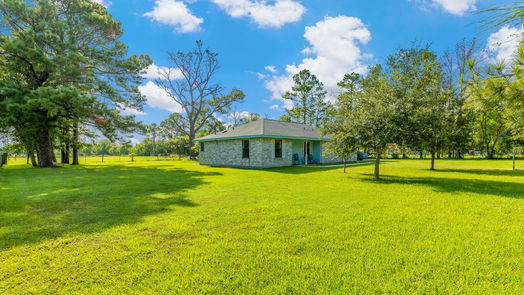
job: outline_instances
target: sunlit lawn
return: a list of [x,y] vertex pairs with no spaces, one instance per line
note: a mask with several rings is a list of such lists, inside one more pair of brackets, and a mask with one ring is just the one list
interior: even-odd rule
[[342,174],[341,168],[293,167],[258,171],[205,167],[186,160],[162,160],[139,158],[132,164],[127,157],[87,158],[87,166],[52,169],[35,169],[24,166],[25,159],[18,159],[17,163],[0,169],[0,294],[327,294],[381,294],[524,294],[524,171],[510,171],[511,161],[464,160],[438,160],[436,172],[427,171],[430,162],[423,160],[387,161],[382,168],[384,181],[371,182],[372,165],[348,167],[348,174]]

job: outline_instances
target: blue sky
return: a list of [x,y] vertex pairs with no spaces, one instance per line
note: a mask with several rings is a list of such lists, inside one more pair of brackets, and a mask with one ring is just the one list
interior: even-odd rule
[[[324,82],[333,96],[336,92],[336,83],[344,74],[353,71],[364,73],[369,65],[384,62],[385,58],[399,47],[408,47],[413,40],[428,43],[439,53],[452,47],[464,37],[477,37],[491,58],[509,58],[518,42],[518,29],[509,27],[488,31],[478,23],[485,16],[477,12],[483,9],[509,4],[513,1],[495,0],[277,0],[260,1],[250,0],[195,0],[189,1],[161,0],[95,0],[106,5],[115,18],[123,23],[125,33],[123,40],[130,48],[130,52],[148,54],[153,58],[155,65],[161,67],[167,65],[165,51],[190,50],[196,40],[203,40],[206,47],[220,54],[220,61],[223,67],[215,79],[228,89],[235,88],[241,89],[246,95],[245,103],[234,106],[236,112],[254,112],[277,119],[283,112],[285,104],[279,97],[290,85],[290,78],[294,72],[307,67]],[[160,122],[178,108],[146,79],[141,90],[148,99],[148,104],[141,115],[131,110],[126,112],[138,114],[137,119],[147,123]],[[147,77],[154,77],[156,72],[153,68]],[[222,116],[221,120],[227,120],[227,116]]]

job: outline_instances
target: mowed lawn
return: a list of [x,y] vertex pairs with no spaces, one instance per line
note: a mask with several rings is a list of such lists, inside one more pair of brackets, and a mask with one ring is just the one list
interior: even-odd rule
[[438,160],[436,172],[428,171],[429,160],[388,160],[382,167],[384,181],[371,182],[372,165],[349,167],[347,175],[339,168],[296,167],[262,170],[251,170],[205,167],[186,160],[139,160],[135,163],[120,161],[116,157],[100,162],[100,158],[89,160],[86,166],[42,170],[13,165],[0,169],[0,294],[382,294],[524,294],[524,171],[510,171],[511,161],[462,160]]

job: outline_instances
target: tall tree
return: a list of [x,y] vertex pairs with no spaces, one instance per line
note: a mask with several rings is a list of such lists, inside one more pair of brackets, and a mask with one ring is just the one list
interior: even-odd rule
[[482,72],[472,69],[474,73],[473,79],[469,87],[471,94],[469,101],[469,106],[474,110],[476,119],[476,132],[478,144],[484,152],[485,157],[489,159],[494,158],[498,147],[502,147],[506,143],[510,136],[510,131],[508,128],[508,94],[507,90],[510,84],[508,77],[504,73],[504,65],[490,65],[486,71]]
[[212,52],[208,49],[204,49],[202,41],[197,41],[195,50],[187,52],[168,52],[169,66],[170,67],[160,70],[161,79],[156,79],[156,84],[165,91],[165,93],[181,106],[183,110],[177,120],[173,122],[178,130],[189,138],[189,147],[191,159],[196,159],[196,154],[193,148],[195,139],[197,134],[216,113],[223,114],[228,113],[234,102],[242,102],[245,96],[243,92],[237,89],[233,89],[229,94],[223,95],[224,87],[219,84],[214,82],[215,77],[220,67],[218,59],[218,54]]
[[334,119],[328,122],[323,130],[323,133],[332,135],[332,141],[329,142],[327,146],[327,151],[342,159],[344,163],[344,173],[346,173],[346,164],[348,159],[357,152],[359,147],[358,136],[358,130],[355,129],[353,124],[348,124],[347,119],[347,115],[357,111],[355,102],[358,101],[358,96],[361,95],[359,82],[360,82],[360,75],[356,73],[352,73],[344,76],[343,80],[337,84],[344,90],[340,96],[337,99],[334,110]]
[[524,92],[524,39],[520,43],[520,44],[514,61],[511,80],[506,94],[508,98],[508,122],[512,137],[513,140],[518,142],[517,144],[523,145],[524,139],[524,95],[521,94]]
[[408,49],[400,49],[388,58],[388,68],[390,72],[392,88],[395,96],[395,104],[399,115],[397,124],[399,128],[398,137],[396,141],[410,148],[421,152],[426,151],[431,154],[430,170],[434,170],[436,154],[444,150],[448,141],[448,134],[450,127],[450,118],[448,110],[449,90],[445,85],[441,65],[435,53],[429,49],[429,46],[423,47],[415,46]]
[[[397,124],[398,120],[397,108],[395,102],[395,97],[389,80],[381,65],[371,68],[367,77],[360,79],[359,87],[353,86],[347,86],[346,88],[350,94],[340,95],[337,100],[337,104],[338,112],[333,124],[339,125],[333,129],[339,135],[335,137],[336,145],[342,146],[346,143],[346,151],[351,150],[353,146],[357,146],[373,152],[376,154],[373,179],[377,181],[380,177],[380,165],[381,159],[389,144],[395,141],[398,130]],[[351,81],[358,81],[346,77],[341,85],[346,84]],[[350,93],[356,89],[361,89],[356,93]]]
[[16,128],[19,137],[24,137],[21,141],[27,142],[28,151],[36,151],[38,155],[38,166],[43,167],[55,166],[53,147],[61,122],[70,121],[75,128],[80,121],[98,128],[106,135],[114,135],[116,131],[128,128],[133,119],[119,116],[118,107],[133,107],[140,108],[144,100],[140,95],[136,86],[141,82],[140,74],[151,62],[148,56],[128,56],[127,47],[118,40],[123,34],[120,23],[114,20],[102,5],[86,0],[37,0],[33,1],[13,0],[0,0],[0,13],[2,13],[2,29],[0,35],[0,68],[6,69],[6,74],[0,83],[0,120]]
[[448,105],[448,109],[450,117],[450,128],[448,131],[448,139],[449,157],[463,158],[463,154],[471,150],[474,140],[474,114],[471,108],[465,107],[469,97],[469,92],[467,91],[468,85],[472,78],[470,67],[476,68],[482,60],[480,57],[480,52],[477,40],[474,38],[469,41],[464,39],[457,43],[453,50],[446,51],[442,57],[442,61],[445,84],[448,89],[449,98]]
[[147,133],[150,139],[152,144],[152,148],[151,155],[153,156],[157,154],[157,142],[159,138],[159,134],[160,130],[159,126],[155,123],[150,124],[152,125],[147,126]]
[[322,127],[329,114],[330,105],[326,101],[326,91],[323,84],[308,70],[303,70],[293,76],[294,85],[293,85],[292,89],[284,94],[283,98],[292,102],[293,102],[293,107],[286,110],[286,113],[293,121],[318,127]]

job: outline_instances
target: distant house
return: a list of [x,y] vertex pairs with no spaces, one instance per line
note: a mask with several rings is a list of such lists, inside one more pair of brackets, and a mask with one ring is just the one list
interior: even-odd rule
[[331,139],[326,136],[321,136],[319,129],[314,127],[303,124],[271,120],[261,119],[228,130],[222,133],[214,134],[196,139],[200,146],[200,163],[204,165],[231,167],[262,168],[290,166],[294,165],[325,164],[342,162],[341,160],[326,154],[324,145]]

